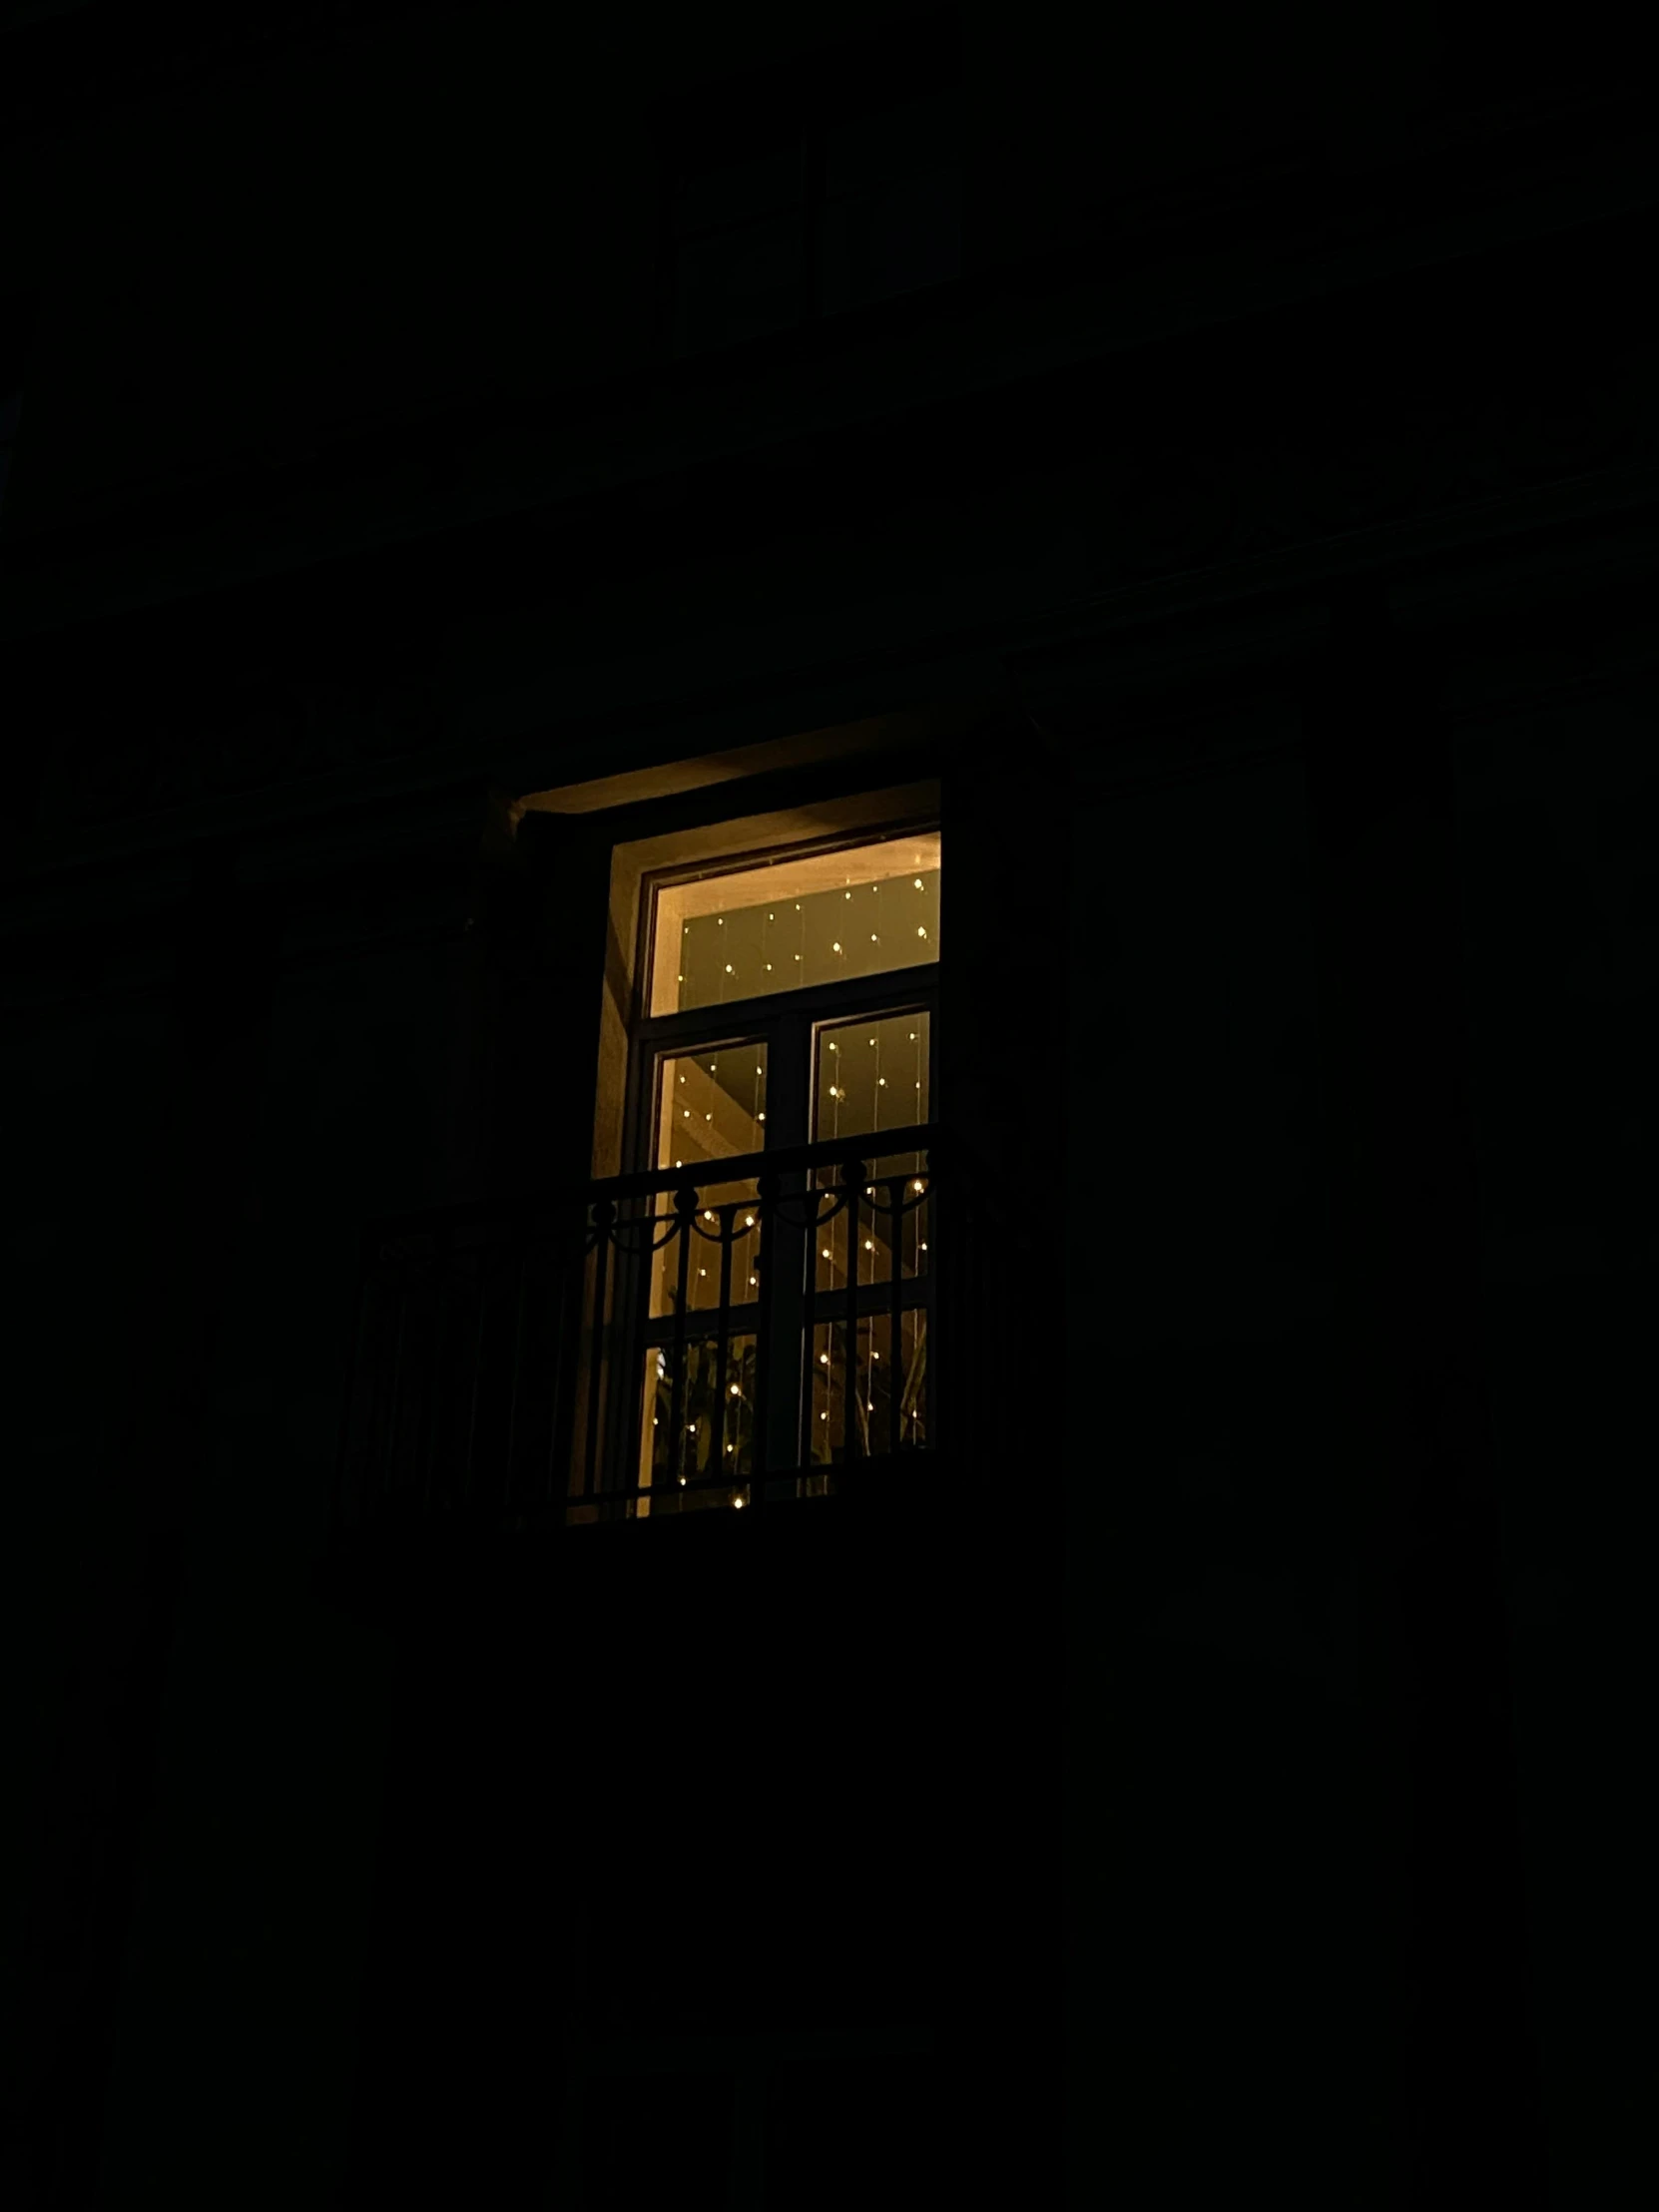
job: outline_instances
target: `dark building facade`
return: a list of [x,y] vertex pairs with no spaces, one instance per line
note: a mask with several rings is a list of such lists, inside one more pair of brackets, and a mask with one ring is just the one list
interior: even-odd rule
[[1655,1240],[1646,1032],[1659,979],[1653,128],[1636,56],[1600,19],[1407,8],[908,9],[564,15],[501,1],[62,5],[0,10],[0,602],[10,1266],[5,2195],[24,2207],[477,2204],[763,2212],[986,2202],[1611,2209],[1654,2200],[1653,1816],[1643,1812]]

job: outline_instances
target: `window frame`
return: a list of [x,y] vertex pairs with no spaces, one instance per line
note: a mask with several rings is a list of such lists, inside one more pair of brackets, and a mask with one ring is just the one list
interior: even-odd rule
[[[763,871],[769,860],[861,849],[918,832],[942,834],[941,811],[935,806],[919,813],[907,810],[826,835],[806,835],[739,849],[718,858],[651,869],[638,878],[635,957],[639,987],[627,1042],[621,1136],[624,1172],[664,1173],[655,1158],[661,1067],[665,1060],[724,1045],[764,1041],[768,1048],[768,1120],[760,1157],[820,1141],[811,1127],[818,1037],[825,1028],[914,1010],[928,1013],[928,1121],[935,1120],[940,1061],[941,954],[910,966],[657,1015],[647,1013],[659,891],[678,882]],[[795,1342],[800,1316],[810,1303],[803,1264],[803,1283],[794,1284],[793,1233],[786,1232],[783,1250],[792,1254],[758,1302],[773,1344],[774,1380],[760,1466],[781,1461],[787,1436],[802,1437],[808,1350]],[[632,1464],[643,1433],[644,1400],[634,1408],[624,1383],[607,1443],[618,1467]],[[624,1323],[617,1371],[623,1378],[668,1324],[650,1314],[648,1287],[643,1308]],[[930,1294],[919,1282],[904,1296],[905,1307],[926,1305]],[[707,1184],[710,1163],[686,1171]],[[871,1311],[885,1311],[886,1292],[870,1298]],[[865,1157],[880,1159],[875,1132]],[[847,1153],[864,1142],[851,1136]]]

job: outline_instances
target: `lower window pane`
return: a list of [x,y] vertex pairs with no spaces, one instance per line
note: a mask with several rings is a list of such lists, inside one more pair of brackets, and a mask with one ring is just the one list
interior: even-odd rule
[[859,1457],[888,1455],[896,1444],[900,1451],[926,1447],[926,1312],[916,1309],[900,1314],[899,1346],[895,1357],[890,1313],[858,1319],[848,1360],[848,1332],[845,1322],[820,1323],[814,1330],[810,1361],[813,1391],[810,1462],[827,1465],[843,1461],[854,1449]]
[[639,1485],[653,1494],[638,1505],[640,1515],[709,1505],[728,1506],[748,1501],[748,1482],[754,1468],[759,1340],[752,1334],[730,1339],[722,1393],[719,1340],[696,1340],[685,1346],[680,1407],[675,1414],[675,1355],[672,1346],[652,1349],[646,1353]]

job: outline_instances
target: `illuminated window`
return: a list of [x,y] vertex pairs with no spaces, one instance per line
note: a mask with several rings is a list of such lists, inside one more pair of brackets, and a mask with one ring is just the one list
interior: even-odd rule
[[[942,847],[937,828],[920,828],[830,847],[788,849],[659,879],[646,885],[645,1012],[633,1041],[629,1126],[634,1169],[684,1172],[699,1194],[691,1233],[668,1236],[652,1262],[645,1330],[640,1484],[657,1492],[729,1475],[735,1490],[790,1449],[757,1431],[764,1416],[805,1439],[794,1463],[823,1486],[839,1458],[926,1446],[927,1129],[934,1111]],[[776,1364],[780,1328],[760,1206],[763,1154],[795,1158],[802,1192],[790,1256],[800,1381],[782,1411],[762,1408],[760,1368],[770,1327]],[[862,1208],[833,1207],[831,1195],[849,1148],[874,1178]],[[822,1231],[808,1232],[809,1198],[826,1212]]]

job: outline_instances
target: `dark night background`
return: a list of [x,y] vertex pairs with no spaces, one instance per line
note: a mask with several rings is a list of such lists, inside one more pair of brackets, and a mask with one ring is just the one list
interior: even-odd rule
[[[1659,983],[1659,348],[1652,86],[1618,10],[1279,5],[560,9],[460,0],[0,1],[0,908],[9,1274],[1,2194],[16,2208],[477,2205],[738,2212],[988,2203],[1611,2212],[1655,2202],[1654,1824],[1643,1808],[1653,1664],[1654,1010]],[[928,1479],[768,1510],[519,1535],[478,1515],[348,1543],[335,1511],[366,1222],[583,1181],[591,1168],[612,845],[933,781],[949,862],[936,1111],[979,1177],[975,1265]]]

